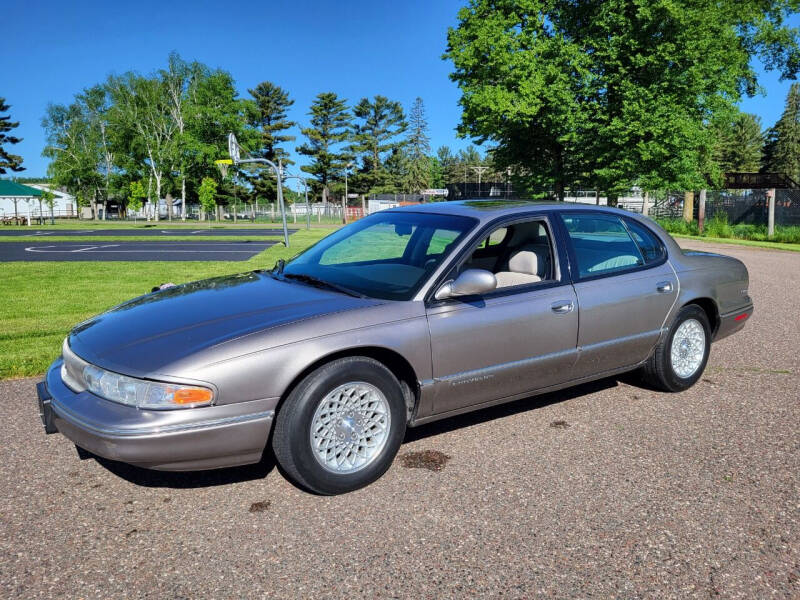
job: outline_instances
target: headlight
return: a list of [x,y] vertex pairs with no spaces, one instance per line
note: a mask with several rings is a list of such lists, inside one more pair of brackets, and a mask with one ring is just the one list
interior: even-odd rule
[[161,409],[192,408],[211,404],[213,397],[213,391],[208,388],[148,381],[118,374],[90,365],[84,368],[83,375],[88,390],[101,397],[109,400],[143,409]]

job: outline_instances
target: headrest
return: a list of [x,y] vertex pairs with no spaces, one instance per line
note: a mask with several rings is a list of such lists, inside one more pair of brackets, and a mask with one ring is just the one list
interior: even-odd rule
[[538,275],[538,255],[532,250],[523,249],[513,254],[509,260],[508,264],[510,272],[523,273],[533,275]]

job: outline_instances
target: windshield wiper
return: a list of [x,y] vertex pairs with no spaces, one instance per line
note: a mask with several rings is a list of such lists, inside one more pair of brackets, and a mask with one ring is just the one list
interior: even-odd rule
[[362,298],[366,298],[366,296],[342,286],[326,281],[322,280],[310,275],[302,274],[282,273],[282,268],[280,274],[283,279],[293,279],[316,287],[327,288],[355,297]]

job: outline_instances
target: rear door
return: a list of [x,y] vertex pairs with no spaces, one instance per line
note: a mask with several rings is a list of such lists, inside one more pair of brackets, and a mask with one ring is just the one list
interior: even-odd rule
[[580,312],[580,324],[578,338],[578,358],[575,368],[575,377],[583,377],[638,364],[647,358],[658,340],[666,318],[677,297],[678,281],[666,258],[666,251],[659,239],[640,222],[610,213],[590,211],[563,211],[562,216],[569,247],[570,267]]

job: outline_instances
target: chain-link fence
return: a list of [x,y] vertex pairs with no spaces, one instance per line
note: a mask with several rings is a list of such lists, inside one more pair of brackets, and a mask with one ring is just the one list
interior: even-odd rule
[[[711,190],[707,192],[705,216],[709,219],[724,215],[730,225],[743,224],[766,225],[768,220],[768,206],[767,189],[748,189],[746,190]],[[777,189],[775,201],[775,225],[792,226],[800,225],[800,189]],[[679,218],[683,217],[684,192],[666,192],[657,200],[649,211],[649,216],[657,218]],[[693,217],[697,220],[699,211],[699,197],[695,193]]]

